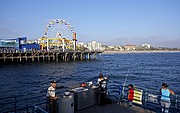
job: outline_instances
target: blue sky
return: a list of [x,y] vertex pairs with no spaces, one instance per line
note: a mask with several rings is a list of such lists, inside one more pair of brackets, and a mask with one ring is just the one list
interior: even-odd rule
[[36,39],[42,37],[44,34],[45,28],[49,21],[55,19],[63,19],[69,22],[72,26],[77,34],[77,38],[79,42],[89,42],[95,40],[104,44],[112,45],[117,44],[119,45],[132,44],[140,45],[146,43],[150,44],[154,46],[173,47],[180,47],[180,0],[70,0],[6,0],[0,0],[0,38],[14,38],[23,36],[27,36],[29,40],[30,39]]

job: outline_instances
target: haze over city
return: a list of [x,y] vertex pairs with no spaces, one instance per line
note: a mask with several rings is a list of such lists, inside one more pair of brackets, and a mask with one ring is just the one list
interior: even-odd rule
[[63,19],[69,22],[72,26],[77,34],[78,41],[83,42],[89,42],[94,40],[101,43],[106,44],[119,45],[132,44],[141,45],[145,43],[151,44],[152,46],[171,47],[180,47],[180,1],[178,0],[112,0],[78,0],[74,1],[66,0],[55,0],[51,1],[45,0],[1,0],[0,3],[0,39],[17,38],[17,37],[26,36],[31,40],[40,38],[44,35],[45,27],[47,26],[48,22],[54,19]]

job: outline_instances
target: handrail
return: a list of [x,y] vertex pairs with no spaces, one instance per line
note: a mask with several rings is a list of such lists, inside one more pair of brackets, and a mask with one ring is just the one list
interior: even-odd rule
[[[41,98],[46,98],[46,96],[44,95],[39,95],[39,93],[37,97],[35,93],[34,97],[33,95],[30,97],[29,97],[26,95],[11,96],[7,98],[1,98],[0,101],[0,105],[1,105],[0,109],[0,113],[4,113],[11,112],[18,113],[18,111],[22,110],[26,110],[27,112],[28,113],[29,108],[30,109],[32,110],[32,106],[33,100],[36,101],[37,99],[43,97]],[[39,101],[41,102],[37,102],[36,105],[42,105],[46,106],[46,99],[40,99]],[[19,98],[24,98],[22,99],[17,99]]]
[[38,110],[42,112],[43,113],[48,113],[48,112],[39,107],[35,105],[34,104],[32,111],[32,113],[36,113],[36,110]]
[[[1,98],[0,101],[0,105],[2,108],[0,107],[0,113],[4,113],[11,112],[17,113],[20,110],[27,110],[27,113],[28,113],[28,110],[32,110],[31,111],[36,108],[40,108],[41,110],[40,106],[43,105],[45,108],[46,101],[45,97],[46,99],[45,93],[42,93],[45,95],[39,95],[39,92],[37,95],[39,96],[36,96],[36,92],[34,97],[32,94],[31,97],[26,97],[28,96],[26,95],[12,96],[8,98]],[[142,105],[139,105],[142,107],[148,109],[155,110],[150,108],[151,107],[157,107],[158,109],[161,108],[160,103],[159,105],[158,99],[160,95],[157,90],[154,90],[141,87],[136,86],[136,90],[137,89],[143,90],[142,97]],[[111,87],[111,89],[109,89],[109,97],[114,96],[115,100],[119,102],[126,101],[127,101],[128,87],[126,84],[120,84],[116,82],[110,82],[109,84],[108,82],[108,87]],[[173,110],[174,113],[180,112],[180,95],[172,95],[170,96],[171,100],[171,109],[169,110]],[[34,105],[31,103],[30,103],[27,102],[40,98],[40,100]],[[24,99],[17,99],[23,96],[26,96]],[[120,92],[123,90],[119,88],[121,87],[122,89],[124,87],[124,93]],[[24,104],[22,103],[29,103],[25,105],[23,106],[19,105],[22,104]],[[36,101],[32,101],[34,102]],[[43,113],[45,113],[44,111]]]
[[[144,108],[149,109],[154,106],[155,107],[161,108],[160,101],[160,96],[161,96],[159,91],[157,90],[146,88],[136,86],[135,89],[138,89],[143,90],[142,97],[142,105],[139,105]],[[108,91],[110,98],[111,96],[115,99],[114,100],[118,102],[127,101],[128,88],[127,84],[121,84],[115,83],[111,81],[109,85],[109,87],[113,87],[113,91],[111,88],[109,92]],[[179,112],[180,112],[180,95],[178,95],[174,94],[176,95],[171,95],[170,97],[171,101],[171,105],[170,110],[172,110],[174,113]],[[122,91],[123,87],[125,92],[123,95]],[[154,110],[156,109],[152,109],[150,110]],[[121,86],[121,90],[120,88]]]

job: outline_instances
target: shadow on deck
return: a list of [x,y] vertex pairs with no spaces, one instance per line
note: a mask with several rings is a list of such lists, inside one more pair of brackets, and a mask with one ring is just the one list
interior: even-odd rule
[[148,109],[144,109],[140,107],[134,105],[131,110],[129,110],[127,104],[125,103],[122,105],[120,105],[115,103],[113,104],[108,104],[104,106],[98,106],[98,105],[90,107],[86,109],[81,110],[74,113],[155,113],[155,112],[147,110]]

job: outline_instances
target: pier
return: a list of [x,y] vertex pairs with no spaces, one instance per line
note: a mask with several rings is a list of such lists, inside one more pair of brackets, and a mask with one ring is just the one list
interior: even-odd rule
[[[117,84],[117,83],[113,81],[114,82],[108,83],[114,88],[111,90],[109,89],[108,93],[108,97],[111,101],[111,103],[108,103],[104,106],[100,106],[97,104],[84,108],[79,110],[74,109],[73,111],[68,113],[112,113],[110,112],[117,113],[160,113],[162,107],[158,101],[158,96],[161,96],[157,94],[158,90],[153,90],[149,88],[148,89],[140,87],[136,87],[136,90],[140,90],[140,88],[143,92],[141,96],[143,97],[138,99],[138,95],[134,96],[137,98],[135,98],[136,102],[134,101],[133,100],[133,105],[131,110],[128,109],[128,101],[127,97],[128,93],[128,87],[125,83],[122,88],[124,88],[124,93],[119,93],[118,91],[121,84]],[[42,91],[41,93],[33,93],[30,95],[21,95],[2,98],[0,98],[0,113],[48,113],[48,110],[46,96],[46,91]],[[171,100],[171,104],[170,109],[169,108],[170,113],[180,113],[180,95],[172,95],[170,96]],[[87,102],[83,104],[85,104],[89,103],[88,99],[92,99],[94,96],[90,95],[93,97],[87,97],[87,95],[84,95],[83,103],[85,101]],[[70,101],[72,98],[69,98],[70,100],[66,101],[68,103],[63,103],[65,104],[73,102],[75,104],[72,104],[74,108],[77,104],[74,99],[73,99],[74,101]],[[93,94],[91,91],[87,90],[84,92],[89,91],[90,93],[88,94]],[[142,103],[137,103],[137,99],[139,102],[141,101]],[[68,104],[71,109],[71,104]],[[70,109],[67,107],[66,105],[66,109]],[[87,94],[89,93],[85,93],[83,94]],[[59,94],[57,95],[61,95],[63,94]],[[61,90],[63,89],[58,89]]]
[[17,52],[13,51],[7,52],[8,51],[4,52],[0,52],[0,63],[23,63],[40,62],[52,62],[69,61],[76,61],[91,60],[96,59],[96,55],[102,53],[101,51],[70,51],[66,52],[54,51],[37,51],[23,52],[19,51]]

